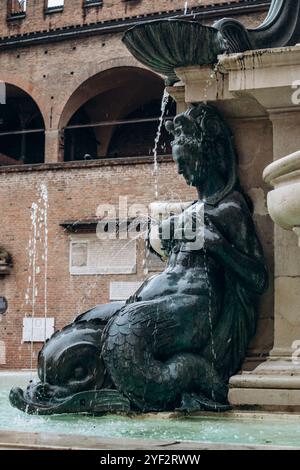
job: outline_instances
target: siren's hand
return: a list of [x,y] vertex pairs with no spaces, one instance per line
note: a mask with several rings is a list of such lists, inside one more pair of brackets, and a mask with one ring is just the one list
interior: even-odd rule
[[174,242],[174,235],[175,217],[170,217],[162,222],[159,226],[159,238],[160,236],[162,250],[167,254],[169,255],[171,253]]

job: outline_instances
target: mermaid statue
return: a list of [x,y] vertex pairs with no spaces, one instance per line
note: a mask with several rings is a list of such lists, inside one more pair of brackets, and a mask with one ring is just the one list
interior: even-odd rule
[[[44,346],[38,357],[39,383],[31,383],[25,392],[17,387],[10,392],[11,404],[30,413],[50,414],[54,413],[83,412],[98,414],[120,411],[150,412],[179,410],[189,412],[198,410],[221,411],[230,408],[227,400],[229,380],[241,367],[256,329],[258,297],[268,288],[268,276],[261,245],[256,234],[251,212],[251,202],[240,186],[237,174],[237,160],[230,131],[217,110],[211,105],[202,104],[192,107],[166,124],[167,130],[173,134],[173,157],[179,172],[189,185],[196,188],[199,197],[183,213],[160,222],[160,246],[153,245],[155,250],[169,259],[164,271],[146,280],[136,293],[124,303],[101,305],[79,316],[73,323],[54,335]],[[183,220],[188,220],[193,229],[187,234]],[[167,224],[169,228],[169,236],[165,236]]]

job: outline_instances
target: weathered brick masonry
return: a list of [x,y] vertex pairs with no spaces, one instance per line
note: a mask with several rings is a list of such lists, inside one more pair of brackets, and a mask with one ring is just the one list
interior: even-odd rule
[[[185,7],[185,0],[101,0],[93,2],[89,5],[83,0],[64,0],[64,8],[60,11],[57,9],[46,9],[47,0],[27,0],[26,18],[11,17],[7,20],[6,0],[0,0],[3,5],[0,11],[0,21],[3,36],[7,36],[34,32],[69,26],[87,24],[105,21],[123,19],[137,16],[141,17],[155,13],[175,12],[182,13]],[[214,6],[224,6],[228,8],[235,5],[244,3],[248,6],[253,7],[252,3],[269,3],[267,2],[236,1],[226,2],[222,0],[188,0],[188,12],[198,8],[208,8]],[[251,23],[253,21],[250,17],[247,22]]]

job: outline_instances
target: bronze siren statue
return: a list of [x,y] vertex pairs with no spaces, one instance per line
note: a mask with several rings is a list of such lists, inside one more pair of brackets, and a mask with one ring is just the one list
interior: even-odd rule
[[[43,348],[39,357],[40,384],[30,385],[25,393],[19,389],[13,389],[10,398],[13,405],[30,412],[45,413],[84,411],[99,413],[110,411],[159,411],[179,409],[184,411],[201,410],[224,410],[228,408],[227,396],[229,378],[239,370],[245,357],[248,345],[255,332],[257,319],[256,300],[267,289],[268,277],[261,246],[256,234],[249,201],[240,187],[236,169],[237,163],[230,132],[222,118],[214,107],[202,104],[176,117],[166,128],[174,134],[173,157],[187,184],[194,186],[198,193],[198,200],[180,215],[163,222],[161,226],[161,247],[168,256],[167,267],[163,272],[146,280],[139,290],[124,304],[111,304],[100,306],[78,317],[74,324],[54,335]],[[185,220],[192,226],[193,231],[186,236]],[[169,223],[170,237],[164,237],[164,227]]]

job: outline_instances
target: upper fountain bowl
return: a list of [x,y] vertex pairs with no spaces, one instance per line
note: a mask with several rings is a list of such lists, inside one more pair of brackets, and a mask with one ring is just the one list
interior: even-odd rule
[[145,22],[137,25],[130,29],[124,34],[123,39],[124,44],[136,59],[154,71],[167,77],[166,84],[171,85],[179,80],[176,74],[176,68],[195,65],[207,65],[216,63],[218,55],[226,52],[226,44],[221,34],[217,29],[210,27],[204,26],[197,22],[191,21],[171,19],[172,20],[161,20]]

